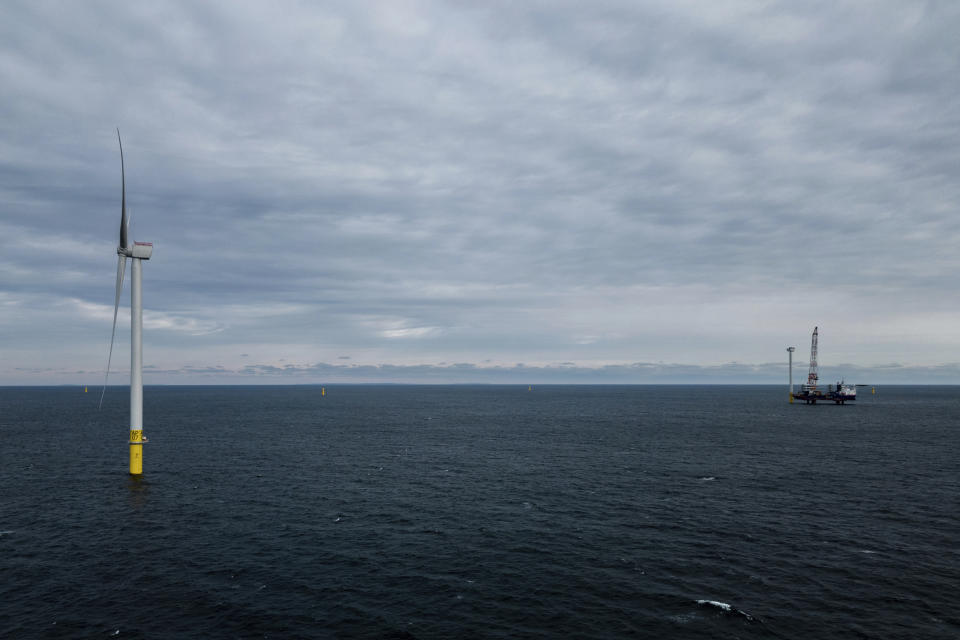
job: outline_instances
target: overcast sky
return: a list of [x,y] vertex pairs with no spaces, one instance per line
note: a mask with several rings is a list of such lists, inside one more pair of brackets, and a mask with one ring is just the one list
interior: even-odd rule
[[[786,379],[786,346],[795,345],[795,380],[805,376],[811,330],[819,324],[822,377],[858,382],[960,382],[960,2],[820,2],[549,2],[101,3],[4,2],[0,7],[0,384],[102,384],[112,319],[120,207],[120,166],[115,127],[122,132],[134,240],[154,242],[154,258],[144,265],[145,383],[276,383],[356,381],[496,382],[780,382]],[[129,281],[122,301],[111,383],[124,384],[129,368]]]

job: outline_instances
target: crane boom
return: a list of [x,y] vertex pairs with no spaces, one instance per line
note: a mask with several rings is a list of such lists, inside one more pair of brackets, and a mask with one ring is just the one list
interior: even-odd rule
[[818,349],[818,327],[815,327],[812,336],[810,361],[807,386],[811,391],[816,389],[818,378],[817,347]]

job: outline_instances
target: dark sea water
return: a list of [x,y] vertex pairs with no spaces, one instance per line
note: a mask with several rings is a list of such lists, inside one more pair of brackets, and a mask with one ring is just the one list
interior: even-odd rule
[[414,386],[353,386],[315,387],[148,387],[145,391],[145,475],[139,481],[127,475],[128,393],[113,387],[98,413],[98,393],[75,388],[3,388],[0,392],[0,635],[4,638],[897,638],[959,638],[960,619],[960,387],[890,387],[863,394],[855,406],[789,405],[784,387],[641,386]]

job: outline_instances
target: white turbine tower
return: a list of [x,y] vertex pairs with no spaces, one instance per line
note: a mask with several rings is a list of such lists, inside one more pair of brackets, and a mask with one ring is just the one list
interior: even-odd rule
[[120,145],[122,189],[120,238],[117,250],[118,258],[113,326],[104,385],[100,401],[101,407],[107,383],[111,363],[117,316],[127,258],[131,259],[132,278],[131,287],[131,362],[130,407],[129,471],[133,475],[142,475],[142,449],[143,437],[142,414],[142,284],[141,261],[150,259],[152,252],[152,243],[140,242],[129,242],[129,221],[125,204],[125,175],[123,159],[122,143],[118,129],[118,141]]

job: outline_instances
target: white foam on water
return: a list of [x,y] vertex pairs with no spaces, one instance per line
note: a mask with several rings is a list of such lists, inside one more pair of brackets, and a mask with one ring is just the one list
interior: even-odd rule
[[755,620],[754,616],[742,610],[734,608],[730,604],[718,601],[708,600],[697,600],[697,604],[712,606],[720,609],[726,612],[743,616],[745,618],[751,622]]
[[713,481],[717,479],[713,476],[703,476],[699,478],[699,480],[704,481]]
[[730,604],[722,602],[709,600],[697,600],[697,603],[703,605],[708,605],[720,608],[728,612],[732,610],[732,606]]

